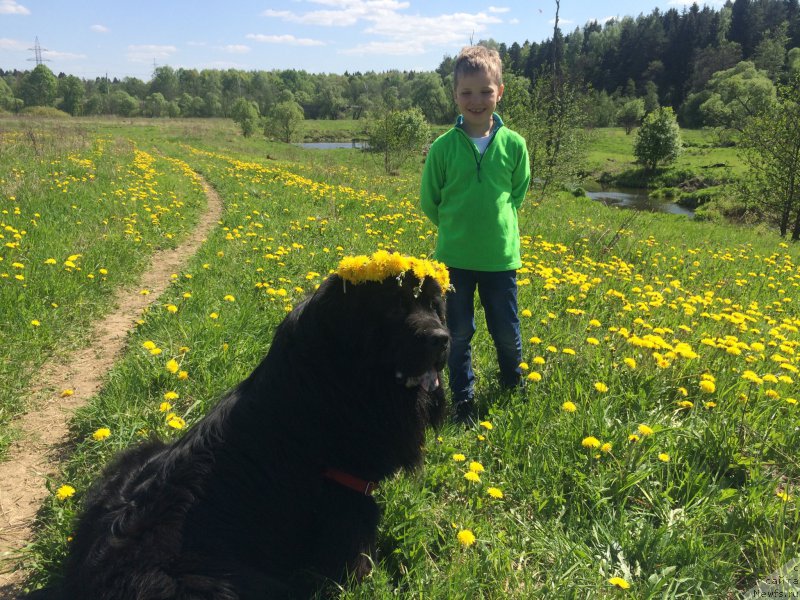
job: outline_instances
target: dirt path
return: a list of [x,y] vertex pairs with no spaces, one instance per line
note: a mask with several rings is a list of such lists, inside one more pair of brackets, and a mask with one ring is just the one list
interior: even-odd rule
[[[17,419],[13,425],[21,431],[20,439],[10,447],[8,461],[0,463],[0,598],[13,598],[26,574],[13,570],[13,554],[30,541],[32,520],[48,492],[45,486],[46,477],[56,475],[67,441],[68,425],[73,412],[100,390],[103,379],[123,350],[127,335],[144,309],[167,289],[172,273],[178,272],[203,243],[222,216],[222,203],[216,191],[203,181],[208,207],[188,240],[175,249],[158,252],[153,256],[149,267],[134,287],[119,290],[115,299],[115,310],[95,326],[88,345],[64,361],[50,361],[42,368],[39,381],[32,393],[34,409]],[[74,395],[61,399],[60,394],[63,389],[74,389]],[[150,295],[139,294],[140,289],[150,289]]]

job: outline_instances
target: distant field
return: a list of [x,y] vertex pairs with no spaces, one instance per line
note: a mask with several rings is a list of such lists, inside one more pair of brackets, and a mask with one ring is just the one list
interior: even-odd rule
[[[689,220],[669,215],[620,211],[564,194],[525,204],[520,214],[524,265],[518,275],[527,388],[503,394],[495,383],[496,357],[482,320],[473,346],[483,424],[469,431],[450,425],[429,436],[424,471],[390,480],[377,494],[384,512],[378,561],[370,579],[339,594],[341,599],[438,598],[734,598],[800,554],[799,482],[800,250],[766,231]],[[67,483],[78,491],[71,499],[46,499],[36,540],[23,559],[35,587],[57,575],[55,563],[67,548],[71,520],[88,486],[111,455],[153,431],[169,439],[183,434],[169,412],[192,426],[226,389],[246,377],[265,352],[279,321],[346,256],[386,248],[412,255],[431,255],[436,231],[417,208],[421,161],[409,161],[399,176],[387,177],[370,154],[357,151],[315,151],[239,136],[232,122],[84,122],[57,132],[34,123],[0,120],[0,199],[2,227],[0,312],[7,380],[25,374],[2,396],[9,415],[21,410],[39,358],[76,347],[87,324],[107,310],[108,290],[124,282],[152,249],[187,235],[204,205],[191,171],[202,173],[226,203],[223,221],[134,331],[103,389],[74,419],[70,442],[74,447],[52,489]],[[589,159],[597,169],[629,169],[631,136],[614,129],[594,132]],[[684,132],[691,145],[682,159],[693,170],[717,163],[738,169],[730,150],[707,148],[706,133]],[[476,543],[464,546],[457,533],[473,531]],[[49,143],[38,153],[26,131]],[[346,122],[307,124],[328,131]],[[108,427],[111,436],[97,441],[92,433]],[[177,377],[171,359],[187,374]]]

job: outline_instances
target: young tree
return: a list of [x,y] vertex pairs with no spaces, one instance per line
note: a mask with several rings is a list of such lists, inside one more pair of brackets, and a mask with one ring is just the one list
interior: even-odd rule
[[384,168],[387,174],[396,174],[401,165],[415,154],[421,154],[424,144],[430,140],[430,128],[420,108],[413,108],[402,111],[386,111],[370,125],[368,133],[368,142],[371,151],[380,152],[383,158]]
[[244,137],[250,137],[257,129],[259,122],[259,113],[257,105],[253,102],[249,101],[244,98],[239,98],[234,104],[231,110],[231,117],[239,126]]
[[291,143],[300,125],[304,120],[304,115],[303,108],[296,102],[292,100],[284,100],[276,104],[273,108],[265,123],[264,135],[268,138],[275,137],[286,143]]
[[777,226],[782,236],[790,235],[793,241],[800,240],[800,74],[794,76],[789,85],[779,87],[776,102],[763,110],[746,126],[740,141],[740,147],[749,171],[745,186],[746,193],[760,201],[759,211]]
[[620,126],[624,127],[626,134],[630,134],[634,127],[638,126],[645,114],[645,103],[643,98],[635,98],[624,103],[617,113],[617,121]]
[[85,90],[83,83],[79,78],[73,75],[69,75],[59,80],[58,85],[58,92],[61,97],[60,109],[74,116],[79,114]]
[[679,155],[682,145],[679,125],[671,107],[662,107],[646,116],[637,133],[637,137],[635,141],[634,152],[638,162],[642,164],[651,171],[656,169],[659,164],[668,164],[674,161]]

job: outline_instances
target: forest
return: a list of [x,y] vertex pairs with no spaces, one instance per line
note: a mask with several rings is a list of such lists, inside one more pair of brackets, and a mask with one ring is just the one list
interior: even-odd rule
[[[499,43],[491,39],[480,42],[497,48],[503,59],[507,79],[522,78],[531,85],[554,67],[566,75],[586,100],[588,126],[616,125],[620,110],[630,100],[642,100],[646,113],[659,106],[672,106],[682,126],[695,127],[719,124],[720,114],[712,106],[729,81],[768,90],[770,83],[781,83],[800,69],[800,7],[797,0],[729,0],[720,9],[695,4],[680,11],[674,8],[601,23],[593,21],[566,33],[556,26],[551,37],[543,42]],[[293,70],[249,71],[174,68],[166,65],[156,67],[149,82],[133,77],[83,80],[73,75],[53,72],[43,63],[28,71],[0,71],[0,110],[16,112],[37,107],[53,107],[72,115],[105,115],[157,117],[230,117],[237,99],[243,98],[256,104],[261,115],[268,115],[277,104],[290,99],[301,107],[306,119],[361,118],[388,109],[419,108],[430,123],[450,123],[456,112],[449,93],[453,56],[444,56],[436,70],[428,72],[400,71],[330,74]]]

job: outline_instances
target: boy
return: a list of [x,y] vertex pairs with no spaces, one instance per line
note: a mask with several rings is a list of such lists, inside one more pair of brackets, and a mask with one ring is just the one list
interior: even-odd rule
[[529,158],[524,138],[506,127],[494,111],[503,94],[502,67],[498,53],[483,46],[469,46],[461,50],[454,65],[454,97],[461,114],[453,128],[435,140],[428,153],[421,182],[421,208],[438,229],[435,258],[447,265],[454,290],[447,295],[447,318],[451,336],[451,350],[448,360],[449,378],[456,421],[470,426],[476,415],[470,341],[475,331],[474,296],[476,287],[484,310],[488,329],[497,350],[501,385],[508,389],[520,383],[521,342],[517,303],[516,271],[521,265],[517,212],[527,191],[530,180]]

